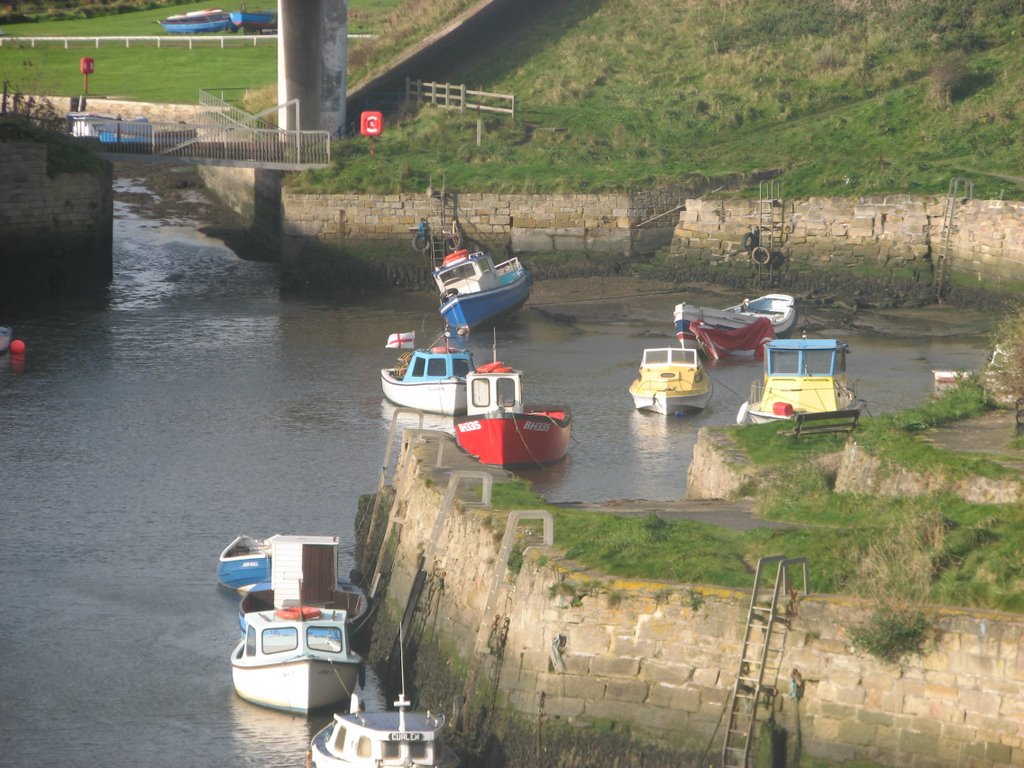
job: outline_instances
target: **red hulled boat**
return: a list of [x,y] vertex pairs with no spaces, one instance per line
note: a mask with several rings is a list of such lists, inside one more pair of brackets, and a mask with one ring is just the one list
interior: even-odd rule
[[459,446],[484,464],[504,466],[524,466],[548,464],[559,461],[566,455],[571,437],[571,408],[567,405],[523,405],[522,372],[496,361],[477,368],[467,376],[467,415],[455,417],[455,436]]

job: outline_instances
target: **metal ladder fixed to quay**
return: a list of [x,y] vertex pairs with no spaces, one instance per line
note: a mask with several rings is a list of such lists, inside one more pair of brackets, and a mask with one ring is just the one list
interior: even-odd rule
[[942,228],[934,270],[934,285],[937,302],[941,304],[948,286],[948,275],[950,268],[952,235],[958,230],[958,216],[960,203],[973,198],[973,182],[963,177],[954,177],[950,181],[944,207]]
[[464,236],[458,217],[457,197],[447,192],[443,182],[440,190],[429,187],[427,193],[431,213],[428,225],[429,234],[427,250],[430,256],[432,268],[435,269],[441,266],[446,256],[462,247]]
[[[760,558],[757,565],[743,640],[739,666],[728,708],[728,722],[722,754],[722,768],[747,768],[748,760],[755,738],[758,708],[764,705],[769,712],[774,704],[787,631],[796,611],[796,601],[800,593],[792,587],[790,568],[801,567],[803,595],[808,594],[807,558],[788,558],[773,556]],[[770,569],[776,567],[774,585],[770,585]],[[780,607],[780,598],[787,601],[785,607]]]
[[784,212],[779,182],[776,180],[760,181],[756,212],[758,219],[757,239],[750,253],[751,260],[757,269],[758,283],[772,282],[776,252],[783,242],[784,232]]

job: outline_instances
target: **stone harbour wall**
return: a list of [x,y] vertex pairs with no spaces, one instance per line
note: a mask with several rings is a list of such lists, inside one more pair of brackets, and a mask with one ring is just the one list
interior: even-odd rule
[[[514,252],[650,252],[669,244],[675,219],[663,214],[682,205],[683,193],[663,190],[629,194],[577,195],[508,195],[473,193],[449,194],[466,236],[492,248],[509,246]],[[298,194],[285,190],[283,197],[283,237],[312,239],[339,246],[354,245],[364,241],[390,242],[413,239],[414,229],[422,218],[437,226],[441,193],[408,193],[389,195],[336,194]]]
[[[711,755],[720,755],[723,730],[721,719],[737,674],[750,594],[697,584],[617,579],[583,570],[553,547],[528,547],[521,571],[512,578],[496,560],[507,515],[478,507],[454,507],[434,532],[445,487],[443,463],[418,440],[406,439],[395,474],[400,541],[388,590],[391,611],[401,615],[414,578],[417,560],[437,532],[434,562],[424,566],[429,573],[443,573],[444,588],[425,621],[465,665],[483,648],[482,678],[496,681],[504,704],[530,718],[542,716],[581,726],[612,722],[626,725],[635,736],[698,754],[715,735]],[[873,610],[872,603],[814,594],[814,563],[810,564],[810,595],[795,602],[777,682],[776,719],[807,755],[839,761],[865,760],[892,766],[1024,766],[1024,616],[934,607],[927,609],[935,632],[924,653],[897,668],[851,648],[849,629]],[[495,654],[493,628],[509,621],[502,653]],[[450,435],[435,433],[446,451],[457,451]],[[493,584],[499,585],[492,616],[485,609]],[[789,686],[796,669],[803,686]]]
[[52,294],[106,285],[112,278],[113,207],[112,170],[109,163],[100,163],[93,172],[48,173],[46,145],[34,142],[0,142],[0,232],[4,233],[0,251],[0,293],[26,295]]
[[[864,262],[929,270],[938,253],[942,234],[946,198],[941,196],[924,198],[894,195],[856,198],[813,198],[775,201],[776,217],[782,221],[782,240],[775,246],[785,257],[795,263],[847,266]],[[1024,280],[1024,201],[959,200],[955,226],[950,238],[948,255],[951,271],[976,277],[978,281]],[[761,223],[761,209],[759,200],[717,200],[689,199],[677,222],[669,254],[677,257],[722,259],[748,258],[742,246],[744,236]]]

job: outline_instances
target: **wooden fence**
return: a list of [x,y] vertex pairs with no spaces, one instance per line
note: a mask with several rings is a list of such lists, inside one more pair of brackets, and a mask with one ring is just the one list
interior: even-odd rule
[[464,84],[457,84],[426,82],[406,78],[406,99],[410,101],[415,100],[417,104],[425,102],[444,108],[465,111],[489,112],[507,114],[515,118],[515,96],[510,94],[500,94],[467,89]]

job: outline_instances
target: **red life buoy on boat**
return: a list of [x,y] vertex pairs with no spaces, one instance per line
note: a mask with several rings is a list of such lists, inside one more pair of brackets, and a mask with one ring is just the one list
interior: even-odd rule
[[448,352],[448,348],[443,346],[437,346],[430,349],[431,353],[439,353],[439,354]]
[[448,265],[464,259],[469,255],[469,251],[466,249],[461,249],[446,256],[443,261],[443,265]]
[[476,370],[477,373],[507,373],[512,372],[512,368],[499,361],[495,361],[479,366]]
[[322,611],[317,608],[309,606],[295,606],[282,608],[275,610],[275,616],[282,619],[289,620],[308,620],[319,619],[322,615]]

